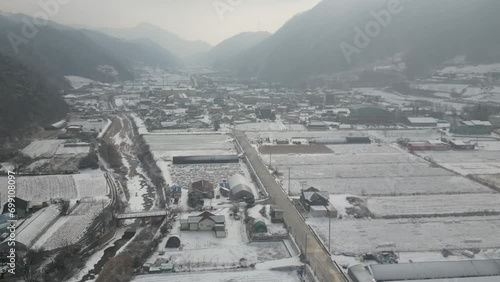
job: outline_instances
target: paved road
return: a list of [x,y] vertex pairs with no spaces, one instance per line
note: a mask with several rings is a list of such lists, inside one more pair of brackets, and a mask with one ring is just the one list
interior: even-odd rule
[[284,210],[284,219],[286,223],[290,228],[293,235],[303,254],[306,254],[306,258],[309,262],[316,275],[320,280],[325,282],[329,281],[340,282],[346,281],[340,271],[333,262],[327,252],[313,234],[301,216],[297,211],[288,197],[269,172],[267,168],[263,163],[255,149],[251,145],[243,132],[234,130],[234,135],[247,157],[259,178],[261,182],[266,188],[268,192],[278,206]]

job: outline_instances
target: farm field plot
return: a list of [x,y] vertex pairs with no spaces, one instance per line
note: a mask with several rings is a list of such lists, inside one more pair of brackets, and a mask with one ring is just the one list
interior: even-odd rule
[[[498,248],[500,244],[500,237],[498,233],[500,229],[500,217],[496,216],[486,217],[461,217],[443,218],[397,219],[353,220],[338,220],[332,221],[331,232],[332,252],[349,252],[357,254],[380,251],[391,250],[400,252],[425,251],[440,251],[444,248],[451,249],[469,249],[473,248],[484,249]],[[308,222],[324,242],[328,242],[328,219],[320,218],[311,218]]]
[[[83,126],[83,130],[89,132],[101,132],[101,131],[107,124],[107,120],[96,121],[88,120],[75,120],[70,122],[69,121],[68,125],[72,125]],[[96,101],[94,104],[98,103]]]
[[[102,173],[83,173],[85,174],[63,175],[31,176],[18,176],[16,191],[18,197],[35,203],[39,203],[59,198],[68,199],[74,199],[88,197],[102,196],[108,194],[106,181]],[[0,177],[0,191],[7,191],[7,177]],[[2,202],[6,201],[7,193],[0,193]]]
[[71,214],[61,218],[62,222],[58,224],[59,228],[53,232],[49,239],[46,240],[42,246],[46,250],[51,250],[78,243],[85,235],[95,219],[102,211],[106,204],[101,202],[92,202],[88,203],[80,203],[76,209]]
[[76,174],[72,175],[73,179],[74,179],[77,192],[77,197],[81,199],[81,198],[101,196],[108,195],[109,191],[106,180],[103,173],[92,173]]
[[60,209],[56,206],[50,206],[37,212],[23,222],[23,224],[17,228],[16,232],[17,232],[16,240],[21,243],[28,247],[30,247],[35,243],[36,239],[56,221],[60,214]]
[[[455,194],[478,193],[491,193],[492,189],[460,176],[434,176],[400,177],[388,175],[387,176],[363,178],[347,178],[325,179],[307,179],[307,186],[313,186],[323,191],[327,191],[331,194],[348,194],[372,196],[393,196],[435,194]],[[299,180],[291,179],[291,183],[290,187],[292,194],[296,195],[300,194],[301,185]],[[282,183],[283,187],[288,188],[288,173],[285,169]]]
[[186,151],[201,150],[199,151],[208,150],[220,150],[225,151],[233,149],[234,151],[234,145],[231,138],[226,135],[217,135],[212,135],[144,135],[145,140],[150,146],[152,151]]
[[67,147],[63,145],[62,145],[60,146],[59,146],[55,153],[57,155],[69,155],[84,154],[88,154],[90,151],[90,146],[85,146],[71,147]]
[[192,182],[203,180],[207,180],[213,184],[218,191],[218,185],[223,179],[227,179],[236,174],[240,174],[246,177],[254,192],[255,197],[257,198],[256,190],[250,179],[249,173],[241,162],[237,164],[215,164],[193,165],[172,165],[170,168],[170,173],[172,182],[178,184],[184,189],[189,189]]
[[282,123],[278,122],[260,122],[258,123],[251,123],[239,124],[235,126],[235,129],[243,131],[280,131],[288,130],[288,127]]
[[[48,176],[21,176],[17,177],[17,188],[16,186],[17,197],[34,202],[39,203],[52,199],[59,198],[72,199],[77,197],[77,191],[72,175],[50,175]],[[7,191],[7,182],[6,177],[0,177],[0,191]],[[4,202],[7,193],[2,193],[2,202]]]
[[52,158],[55,154],[59,146],[65,142],[64,140],[35,140],[22,150],[22,153],[32,158]]
[[367,203],[368,209],[377,217],[393,218],[415,216],[415,217],[424,216],[463,215],[476,213],[481,213],[485,211],[496,212],[500,212],[500,194],[464,194],[464,195],[414,196],[386,197],[368,198]]
[[466,163],[445,163],[441,165],[446,168],[462,175],[479,174],[497,174],[500,170],[500,163],[470,163],[464,162]]
[[[440,168],[431,167],[427,164],[423,163],[407,163],[405,164],[355,164],[319,165],[302,165],[294,166],[291,170],[291,178],[296,180],[300,179],[304,180],[311,179],[325,179],[348,178],[358,178],[389,177],[395,177],[399,176],[403,177],[408,176],[414,177],[423,176],[451,176],[455,174]],[[279,171],[283,172],[287,171],[287,166],[278,166]]]
[[327,146],[334,151],[335,154],[339,154],[354,155],[358,154],[362,155],[371,154],[398,153],[405,156],[407,155],[402,153],[393,147],[381,144],[371,143],[373,144],[349,144],[327,145]]
[[161,274],[138,276],[132,281],[135,282],[190,282],[226,282],[230,281],[249,282],[259,282],[263,281],[270,282],[281,282],[285,281],[290,282],[297,282],[301,281],[295,272],[276,271],[268,270],[249,270],[245,271],[208,272],[194,273],[184,273],[163,275]]
[[302,138],[325,137],[346,137],[350,136],[354,137],[359,136],[367,136],[359,131],[282,131],[280,132],[245,132],[246,136],[250,139],[268,138],[273,139],[289,139],[293,137]]
[[374,137],[384,141],[395,142],[398,138],[404,139],[408,139],[411,141],[424,141],[438,139],[442,136],[437,130],[433,129],[412,129],[410,130],[398,130],[376,131],[370,131],[369,134]]
[[495,186],[498,189],[500,189],[500,174],[489,174],[485,175],[474,175],[473,177],[477,178],[482,182],[480,183],[485,183],[489,185]]
[[432,158],[435,162],[439,164],[458,163],[464,163],[468,164],[479,163],[496,163],[500,164],[500,151],[496,152],[487,150],[476,150],[472,151],[445,151],[441,152],[437,151],[431,152],[425,152],[419,153],[419,155]]
[[[350,164],[383,164],[416,163],[426,163],[421,159],[410,154],[392,153],[368,153],[366,154],[323,154],[307,155],[305,154],[301,155],[297,154],[281,155],[273,155],[271,160],[273,164],[277,164],[283,166],[318,165],[327,165]],[[269,158],[266,156],[262,156],[263,160],[269,165]]]

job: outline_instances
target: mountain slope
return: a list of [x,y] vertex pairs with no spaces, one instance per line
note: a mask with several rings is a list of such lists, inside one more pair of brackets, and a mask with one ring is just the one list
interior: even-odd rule
[[[29,67],[37,71],[48,75],[61,86],[68,87],[67,81],[63,77],[69,75],[81,76],[94,80],[104,82],[113,82],[119,80],[128,80],[133,79],[132,68],[136,65],[150,64],[154,65],[171,66],[178,64],[178,60],[175,56],[154,43],[147,40],[126,41],[88,30],[80,30],[51,22],[46,26],[37,26],[37,32],[34,37],[19,45],[17,53],[9,40],[8,35],[13,33],[21,36],[24,24],[20,19],[27,16],[17,15],[0,15],[0,52],[7,55],[14,56]],[[104,72],[102,69],[115,70],[110,72]],[[102,66],[109,66],[113,68],[103,68]]]
[[500,5],[500,1],[492,0],[483,0],[471,1],[465,0],[443,1],[423,0],[415,1],[401,0],[401,12],[391,15],[391,20],[363,46],[351,55],[345,56],[340,44],[345,43],[355,46],[356,26],[364,30],[367,24],[375,20],[372,13],[388,9],[388,0],[324,0],[315,7],[293,18],[274,34],[266,40],[240,55],[224,62],[223,66],[231,69],[243,76],[256,77],[287,82],[294,82],[299,79],[319,74],[339,72],[368,64],[400,52],[405,54],[404,58],[411,74],[419,74],[424,73],[434,66],[456,56],[465,54],[473,62],[488,62],[500,59],[500,38],[494,35],[500,26],[500,19],[496,14]]
[[67,106],[61,97],[59,89],[48,81],[47,78],[40,74],[30,70],[25,66],[18,62],[15,58],[6,56],[0,54],[0,101],[0,140],[8,136],[13,136],[18,132],[28,127],[57,119],[62,118],[67,110]]
[[189,57],[199,53],[207,52],[212,46],[206,42],[200,41],[192,41],[186,40],[174,34],[154,25],[147,23],[142,23],[137,26],[129,28],[109,28],[101,29],[100,31],[112,36],[129,40],[146,38],[151,40],[172,53],[181,58]]
[[199,56],[199,61],[205,64],[213,65],[213,64],[217,65],[221,61],[226,60],[243,52],[260,43],[264,40],[268,38],[271,34],[267,32],[244,32],[229,38],[223,41],[213,48],[208,52]]
[[101,46],[105,48],[108,52],[112,52],[120,61],[125,63],[128,65],[141,65],[141,64],[165,67],[170,67],[180,65],[180,60],[173,54],[152,41],[148,39],[123,40],[118,38],[112,37],[100,32],[89,30],[82,30],[88,37]]

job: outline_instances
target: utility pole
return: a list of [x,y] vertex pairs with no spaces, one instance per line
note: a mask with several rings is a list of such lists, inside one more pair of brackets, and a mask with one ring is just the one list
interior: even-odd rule
[[307,251],[308,239],[308,235],[306,231],[305,246],[305,257],[307,263]]
[[331,222],[330,209],[327,208],[327,211],[329,219],[329,227],[328,244],[328,252],[331,252]]
[[288,167],[288,195],[291,196],[290,186],[291,184],[290,185],[291,175],[291,167]]

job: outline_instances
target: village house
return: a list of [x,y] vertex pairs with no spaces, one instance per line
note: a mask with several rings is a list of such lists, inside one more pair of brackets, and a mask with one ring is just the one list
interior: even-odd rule
[[325,191],[320,191],[313,187],[311,187],[306,190],[301,191],[300,201],[301,203],[307,211],[310,211],[312,205],[313,206],[328,206],[329,204],[329,193]]
[[196,216],[190,216],[186,219],[180,219],[181,226],[181,230],[188,231],[213,231],[217,238],[226,238],[227,234],[225,223],[225,215],[215,215],[207,211],[206,211]]

